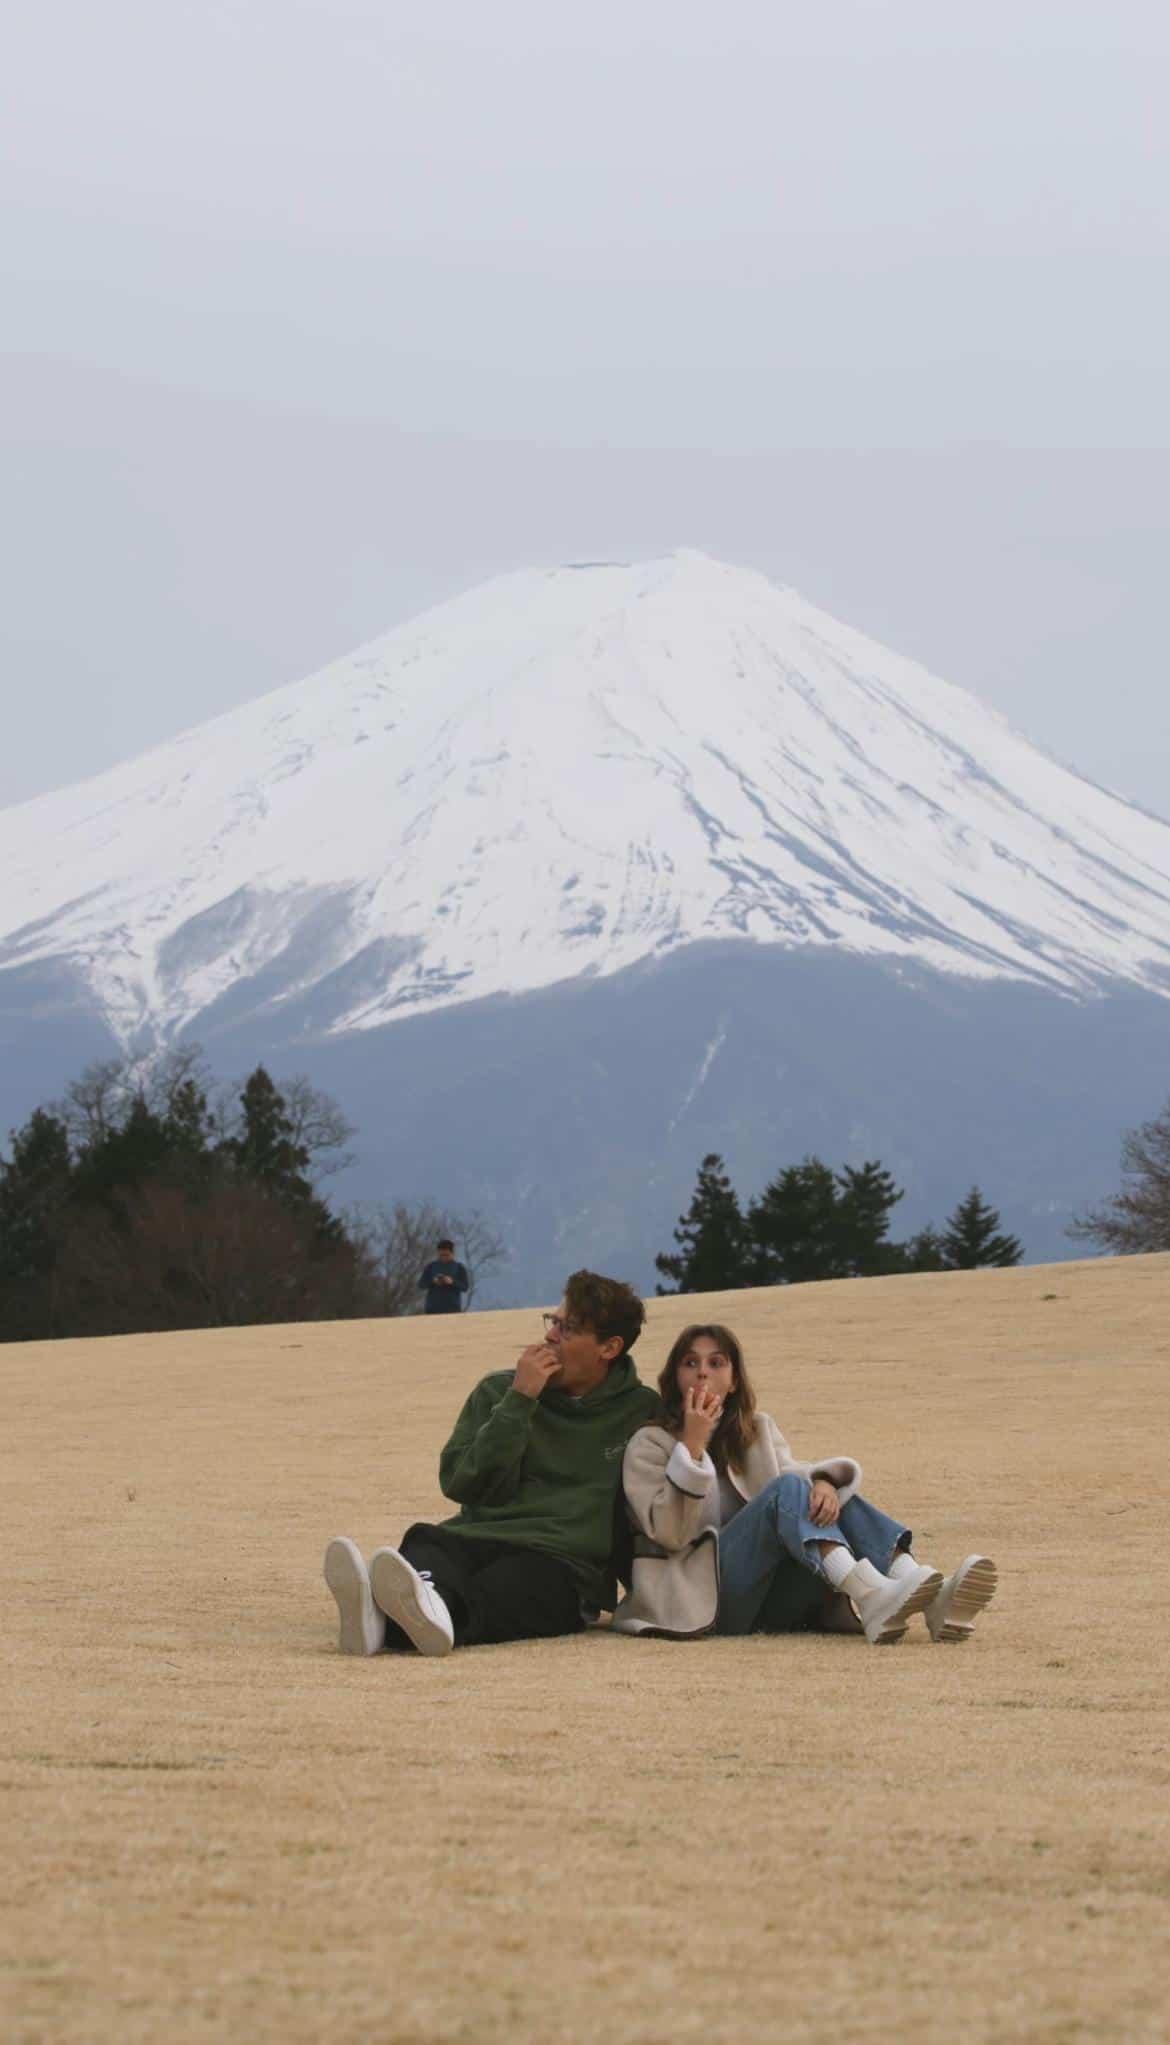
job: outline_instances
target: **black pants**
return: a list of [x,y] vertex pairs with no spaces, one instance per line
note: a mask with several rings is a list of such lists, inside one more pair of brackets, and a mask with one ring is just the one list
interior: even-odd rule
[[[489,1539],[463,1536],[445,1528],[418,1522],[409,1529],[398,1548],[416,1571],[429,1571],[435,1587],[451,1610],[456,1645],[493,1643],[574,1633],[583,1629],[577,1582],[568,1564],[545,1552]],[[410,1646],[405,1635],[391,1623],[386,1644],[391,1648]]]

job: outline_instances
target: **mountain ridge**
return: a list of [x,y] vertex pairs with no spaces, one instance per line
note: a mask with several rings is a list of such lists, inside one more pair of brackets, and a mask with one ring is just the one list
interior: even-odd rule
[[974,978],[1018,980],[1081,997],[1124,983],[1170,998],[1170,826],[1094,785],[1028,743],[978,700],[762,577],[684,549],[651,562],[519,570],[464,593],[302,679],[219,716],[100,776],[0,813],[0,972],[67,962],[120,1042],[147,1045],[192,1029],[227,997],[251,1014],[295,1008],[322,1035],[374,1029],[396,1017],[612,973],[694,943],[723,938],[785,948],[824,947]]

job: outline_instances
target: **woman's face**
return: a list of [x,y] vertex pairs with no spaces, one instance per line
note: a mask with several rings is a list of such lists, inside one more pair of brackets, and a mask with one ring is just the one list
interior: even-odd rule
[[693,1388],[703,1386],[713,1391],[723,1403],[735,1389],[737,1380],[734,1365],[711,1336],[702,1335],[697,1337],[676,1367],[676,1379],[681,1400]]

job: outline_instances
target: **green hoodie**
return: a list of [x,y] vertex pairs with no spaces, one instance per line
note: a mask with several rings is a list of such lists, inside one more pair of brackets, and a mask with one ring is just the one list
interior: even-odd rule
[[600,1385],[576,1400],[550,1386],[535,1400],[513,1390],[513,1371],[497,1371],[483,1378],[469,1397],[439,1460],[442,1492],[463,1509],[443,1526],[468,1538],[486,1538],[549,1551],[571,1565],[587,1604],[612,1609],[615,1502],[620,1485],[624,1447],[632,1434],[659,1412],[658,1396],[640,1382],[629,1354],[621,1355]]

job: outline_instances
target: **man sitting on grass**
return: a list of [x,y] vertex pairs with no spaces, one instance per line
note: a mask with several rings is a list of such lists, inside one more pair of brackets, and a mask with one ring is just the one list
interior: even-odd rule
[[396,1547],[378,1549],[367,1568],[355,1543],[343,1537],[329,1542],[324,1576],[339,1606],[341,1652],[370,1656],[387,1648],[444,1656],[454,1647],[577,1632],[587,1616],[616,1602],[611,1555],[625,1443],[658,1410],[658,1396],[639,1381],[629,1353],[643,1327],[643,1304],[626,1284],[583,1270],[569,1276],[558,1311],[545,1315],[545,1340],[525,1349],[513,1370],[491,1372],[473,1390],[440,1457],[440,1487],[462,1510],[440,1525],[414,1524]]

